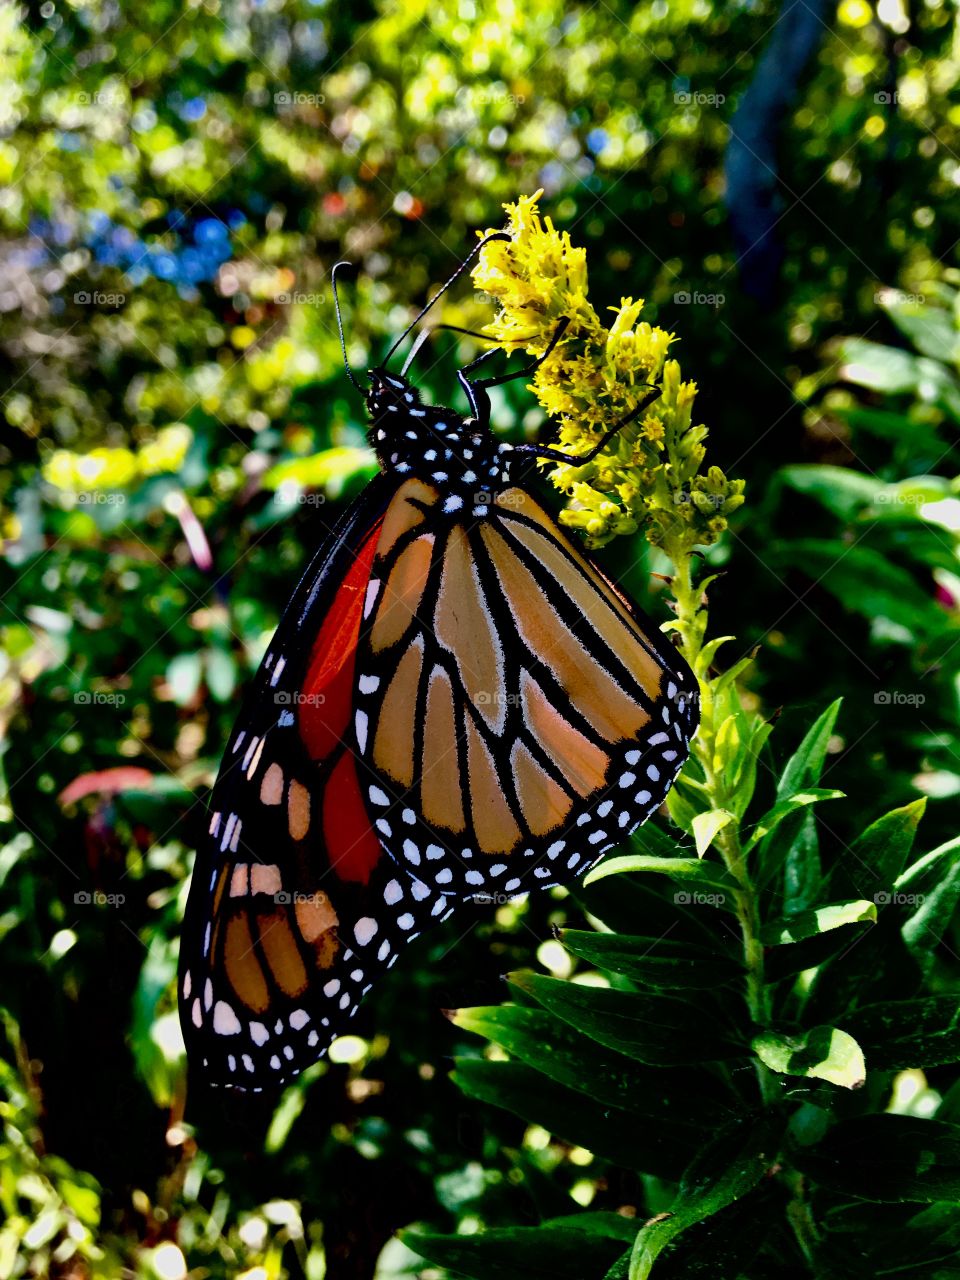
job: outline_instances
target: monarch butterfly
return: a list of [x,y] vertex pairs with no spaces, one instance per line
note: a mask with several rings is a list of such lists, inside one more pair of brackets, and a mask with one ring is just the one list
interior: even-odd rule
[[[182,937],[179,983],[181,1020],[190,1057],[207,1081],[255,1090],[283,1083],[317,1059],[346,1028],[361,999],[407,943],[470,897],[571,882],[660,806],[684,760],[697,722],[696,680],[678,653],[541,508],[518,469],[532,458],[570,459],[551,447],[500,442],[490,431],[488,389],[536,368],[484,379],[467,376],[491,351],[458,372],[472,416],[425,404],[407,376],[419,339],[398,375],[385,367],[424,309],[362,386],[348,364],[336,287],[334,295],[347,374],[365,399],[380,470],[322,545],[292,596],[231,736],[212,796],[208,834],[197,855]],[[622,425],[609,429],[587,462]],[[469,257],[432,301],[467,267]]]

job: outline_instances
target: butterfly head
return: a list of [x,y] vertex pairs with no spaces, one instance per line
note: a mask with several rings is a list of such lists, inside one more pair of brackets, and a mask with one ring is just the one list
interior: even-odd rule
[[377,424],[388,417],[400,414],[409,414],[410,410],[421,408],[419,392],[404,378],[380,368],[376,368],[368,371],[368,385],[365,395],[367,409],[372,423]]

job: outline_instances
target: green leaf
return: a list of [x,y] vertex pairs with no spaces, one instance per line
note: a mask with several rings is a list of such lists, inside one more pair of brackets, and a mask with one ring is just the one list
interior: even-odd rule
[[823,465],[799,465],[784,468],[776,474],[779,479],[794,490],[814,498],[839,518],[848,523],[854,521],[865,507],[871,504],[882,485],[877,479],[852,468]]
[[236,661],[230,653],[222,649],[208,649],[204,655],[204,665],[207,683],[214,701],[225,703],[231,699],[235,691],[238,673]]
[[714,695],[724,692],[739,679],[743,672],[755,662],[758,649],[737,661],[718,676],[714,684]]
[[615,933],[607,934],[563,928],[558,935],[564,946],[575,955],[598,967],[620,974],[637,983],[659,988],[689,989],[712,989],[725,982],[742,976],[742,968],[734,958],[715,950],[665,938],[638,937]]
[[803,808],[824,800],[843,798],[844,792],[832,789],[813,788],[797,793],[777,802],[758,822],[744,846],[744,851],[748,852],[755,844],[764,839],[790,815]]
[[502,1108],[520,1117],[528,1124],[536,1124],[566,1141],[583,1147],[623,1168],[636,1170],[672,1180],[678,1177],[683,1161],[676,1151],[663,1144],[658,1133],[651,1130],[647,1117],[591,1099],[583,1093],[566,1088],[548,1079],[539,1071],[517,1062],[493,1062],[476,1059],[457,1058],[451,1078],[465,1094],[486,1104]]
[[904,643],[920,640],[929,640],[948,630],[950,623],[946,613],[937,607],[930,592],[924,590],[915,576],[880,552],[862,544],[851,546],[835,541],[808,538],[791,541],[776,558],[776,563],[789,564],[799,569],[819,587],[831,593],[846,610],[860,614],[873,623],[880,618],[895,624],[904,637]]
[[173,658],[167,666],[166,677],[173,699],[177,705],[184,706],[193,701],[199,689],[202,676],[202,658],[200,653],[183,653]]
[[696,670],[701,679],[706,679],[710,668],[714,663],[718,650],[722,645],[736,639],[731,635],[717,637],[705,643],[698,654],[696,664]]
[[752,1045],[759,1059],[770,1069],[778,1073],[820,1079],[848,1089],[857,1088],[864,1083],[866,1072],[864,1055],[856,1040],[849,1034],[837,1028],[821,1026],[796,1036],[770,1032],[763,1033],[754,1038]]
[[960,1061],[960,1003],[956,996],[948,995],[866,1005],[845,1018],[846,1025],[862,1045],[871,1067],[882,1070],[896,1070],[918,1067],[928,1068]]
[[958,333],[952,314],[946,308],[912,301],[908,302],[899,299],[895,291],[889,291],[889,302],[881,295],[881,304],[896,326],[922,355],[947,364],[955,363],[958,355]]
[[692,1006],[689,1002],[664,994],[635,993],[581,985],[526,972],[509,975],[509,981],[554,1014],[599,1043],[654,1067],[711,1061],[744,1054],[745,1046],[731,1039],[722,1021],[707,1005]]
[[584,879],[584,884],[589,885],[609,876],[632,872],[647,872],[666,875],[675,881],[688,885],[691,890],[686,897],[675,895],[675,901],[684,906],[696,898],[698,904],[734,908],[734,894],[738,886],[732,876],[717,864],[694,858],[667,858],[645,855],[628,854],[621,857],[605,859],[590,871]]
[[630,1280],[647,1280],[659,1255],[682,1232],[728,1206],[752,1189],[775,1161],[782,1123],[779,1117],[768,1112],[739,1119],[718,1134],[683,1174],[678,1192],[675,1212],[669,1216],[652,1221],[641,1230],[634,1245],[629,1274]]
[[407,1247],[438,1265],[480,1280],[583,1280],[584,1276],[601,1274],[622,1253],[624,1239],[632,1240],[636,1232],[635,1224],[615,1214],[583,1214],[545,1222],[537,1227],[512,1227],[486,1230],[476,1234],[440,1235],[407,1231],[401,1233],[401,1239]]
[[794,1149],[791,1160],[800,1170],[830,1190],[859,1199],[881,1202],[926,1202],[960,1200],[960,1127],[942,1122],[889,1114],[861,1116],[840,1121],[815,1146]]
[[732,821],[735,821],[735,815],[725,809],[712,809],[696,814],[692,820],[692,829],[698,856],[702,858],[706,851],[713,842],[717,834]]
[[688,1077],[674,1071],[671,1077],[671,1097],[681,1100],[682,1106],[664,1108],[662,1095],[663,1083],[662,1074],[639,1065],[636,1060],[604,1047],[542,1008],[507,1005],[457,1010],[447,1015],[455,1025],[492,1041],[559,1084],[587,1095],[592,1099],[645,1116],[652,1136],[665,1147],[669,1144],[691,1153],[696,1149],[701,1125],[714,1124],[724,1104],[716,1100],[696,1077]]
[[777,786],[777,800],[782,801],[797,793],[815,787],[820,778],[842,701],[837,699],[827,707],[807,732],[797,750],[787,761]]
[[956,417],[960,408],[960,396],[954,375],[942,363],[924,356],[917,356],[900,349],[873,343],[859,338],[852,338],[845,341],[842,348],[842,364],[838,373],[843,380],[889,394],[914,394],[923,401],[942,404]]
[[690,1225],[656,1261],[655,1280],[716,1280],[720,1277],[756,1276],[751,1266],[768,1238],[782,1223],[782,1210],[773,1186],[762,1180],[758,1186],[750,1190],[738,1200],[705,1219]]
[[847,925],[868,922],[875,922],[877,917],[877,905],[864,899],[829,904],[769,923],[762,929],[761,938],[765,945],[772,946],[794,943]]
[[879,927],[869,916],[861,921],[848,923],[844,927],[817,934],[797,942],[772,947],[768,950],[765,960],[765,975],[768,981],[774,983],[792,975],[815,969],[827,963],[838,953],[844,953],[862,945],[863,933]]
[[[818,846],[815,823],[812,813],[802,809],[784,816],[773,830],[759,842],[757,854],[757,878],[761,889],[768,889],[782,872],[784,907],[791,911],[806,908],[818,890],[820,877]],[[776,804],[786,802],[794,795],[813,791],[819,782],[841,704],[838,698],[821,714],[807,732],[795,753],[788,760],[777,783]]]
[[960,835],[922,857],[898,879],[893,896],[916,908],[903,925],[903,936],[907,945],[926,969],[932,964],[934,951],[939,945],[955,916],[960,899]]
[[[927,798],[923,797],[904,806],[889,811],[875,821],[852,842],[848,858],[841,862],[844,878],[857,886],[860,892],[869,894],[878,905],[886,905],[891,899],[897,883],[912,849],[918,824],[925,810]],[[839,878],[835,872],[832,880]]]

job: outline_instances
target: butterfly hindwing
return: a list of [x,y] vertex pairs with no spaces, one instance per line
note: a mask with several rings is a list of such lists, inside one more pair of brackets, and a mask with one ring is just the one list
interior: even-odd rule
[[402,945],[452,909],[452,901],[421,881],[398,872],[373,829],[362,797],[353,722],[356,644],[375,549],[394,484],[384,478],[371,484],[314,560],[288,606],[236,725],[211,797],[208,835],[198,853],[183,934],[180,974],[181,1019],[188,1048],[210,1081],[254,1089],[283,1082],[317,1059],[335,1036],[345,1031],[359,1001],[376,978],[395,961]]
[[686,757],[697,720],[697,687],[693,675],[655,626],[624,599],[523,488],[507,488],[473,520],[449,518],[439,488],[411,478],[400,486],[387,511],[372,568],[372,588],[359,640],[356,712],[364,758],[374,777],[365,797],[385,848],[408,872],[448,894],[507,893],[572,880],[625,838],[661,804]]

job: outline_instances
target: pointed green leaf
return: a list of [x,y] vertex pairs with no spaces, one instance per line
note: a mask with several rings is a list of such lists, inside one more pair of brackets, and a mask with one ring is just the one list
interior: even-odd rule
[[775,1161],[782,1123],[778,1117],[768,1112],[735,1121],[717,1135],[684,1173],[677,1195],[677,1209],[670,1216],[656,1219],[645,1225],[635,1239],[628,1280],[647,1280],[657,1259],[670,1242],[689,1227],[710,1217],[747,1193],[757,1184]]
[[960,835],[921,858],[898,879],[893,898],[914,909],[903,926],[903,938],[924,969],[928,970],[933,962],[933,954],[953,921],[960,903]]
[[[629,1231],[631,1240],[637,1227],[621,1216],[617,1225],[603,1226],[597,1221],[602,1215],[572,1215],[570,1219],[556,1219],[537,1226],[488,1229],[474,1234],[443,1235],[405,1231],[400,1236],[407,1247],[435,1264],[479,1280],[583,1280],[584,1275],[597,1274],[613,1263],[623,1250],[624,1232]],[[607,1214],[604,1219],[615,1220],[619,1215]],[[582,1219],[593,1219],[592,1230]]]
[[795,1036],[766,1031],[753,1039],[753,1047],[759,1059],[770,1069],[778,1073],[820,1079],[848,1089],[857,1088],[864,1083],[866,1072],[864,1055],[856,1040],[847,1033],[836,1028],[821,1026]]
[[743,970],[735,956],[686,942],[676,942],[668,938],[637,937],[617,933],[609,934],[563,928],[558,935],[564,946],[575,955],[600,968],[620,974],[639,984],[660,988],[687,989],[712,989],[726,981],[742,977]]
[[[801,909],[809,905],[819,886],[819,860],[816,831],[812,814],[802,809],[785,817],[759,844],[757,856],[757,876],[761,889],[771,888],[782,871],[784,879],[784,907],[791,909]],[[813,790],[819,782],[841,704],[839,698],[821,714],[807,732],[797,750],[787,761],[777,785],[776,800],[779,804],[796,794]]]
[[486,1104],[502,1108],[570,1143],[581,1146],[623,1168],[636,1170],[672,1180],[679,1176],[678,1152],[663,1143],[659,1134],[651,1129],[646,1117],[590,1099],[583,1093],[558,1085],[536,1070],[518,1062],[496,1062],[465,1058],[456,1060],[451,1079],[465,1094]]
[[714,686],[714,693],[719,694],[735,683],[742,673],[756,661],[756,649],[750,654],[739,660],[721,674],[716,680]]
[[448,1016],[455,1025],[488,1039],[559,1084],[589,1096],[596,1101],[629,1110],[645,1118],[653,1140],[691,1154],[696,1149],[702,1125],[714,1124],[724,1105],[703,1089],[702,1083],[675,1070],[671,1075],[673,1097],[683,1099],[682,1108],[664,1108],[661,1094],[663,1083],[660,1073],[640,1066],[635,1060],[601,1046],[568,1023],[540,1008],[507,1005],[456,1010]]
[[849,863],[844,869],[849,871],[849,877],[857,886],[861,893],[867,892],[880,906],[889,900],[906,863],[913,845],[918,824],[925,810],[926,798],[922,798],[887,812],[869,826],[852,844]]
[[697,658],[696,667],[697,673],[701,678],[705,679],[720,647],[724,644],[734,640],[735,636],[721,636],[706,642],[701,649]]
[[877,921],[877,904],[864,900],[852,900],[845,902],[833,903],[772,922],[763,928],[761,938],[765,945],[772,946],[792,943],[851,924]]
[[784,800],[797,793],[814,787],[819,780],[826,758],[829,742],[833,735],[842,700],[837,699],[821,714],[808,731],[797,750],[787,761],[777,787],[777,800]]
[[863,509],[872,503],[877,492],[882,486],[882,482],[851,468],[825,465],[799,465],[784,468],[776,474],[779,479],[796,491],[812,497],[845,522],[853,522]]
[[734,815],[725,809],[712,809],[696,815],[692,821],[692,828],[698,856],[702,858],[718,833],[731,822],[735,820]]
[[834,789],[811,788],[778,801],[759,821],[744,846],[744,852],[749,851],[756,844],[767,836],[786,818],[797,810],[824,800],[843,798],[844,793]]
[[[590,871],[584,879],[584,884],[589,885],[609,876],[630,872],[644,872],[666,875],[689,886],[693,890],[714,899],[703,905],[728,906],[733,909],[733,896],[738,886],[733,877],[717,864],[695,858],[667,858],[645,855],[629,855],[605,859]],[[680,905],[686,905],[688,900],[680,898]]]
[[509,981],[520,990],[532,996],[540,1005],[599,1043],[651,1066],[679,1065],[730,1058],[744,1053],[746,1046],[732,1039],[725,1024],[709,1005],[692,1006],[689,1002],[665,994],[635,993],[583,985],[524,972],[509,975]]

